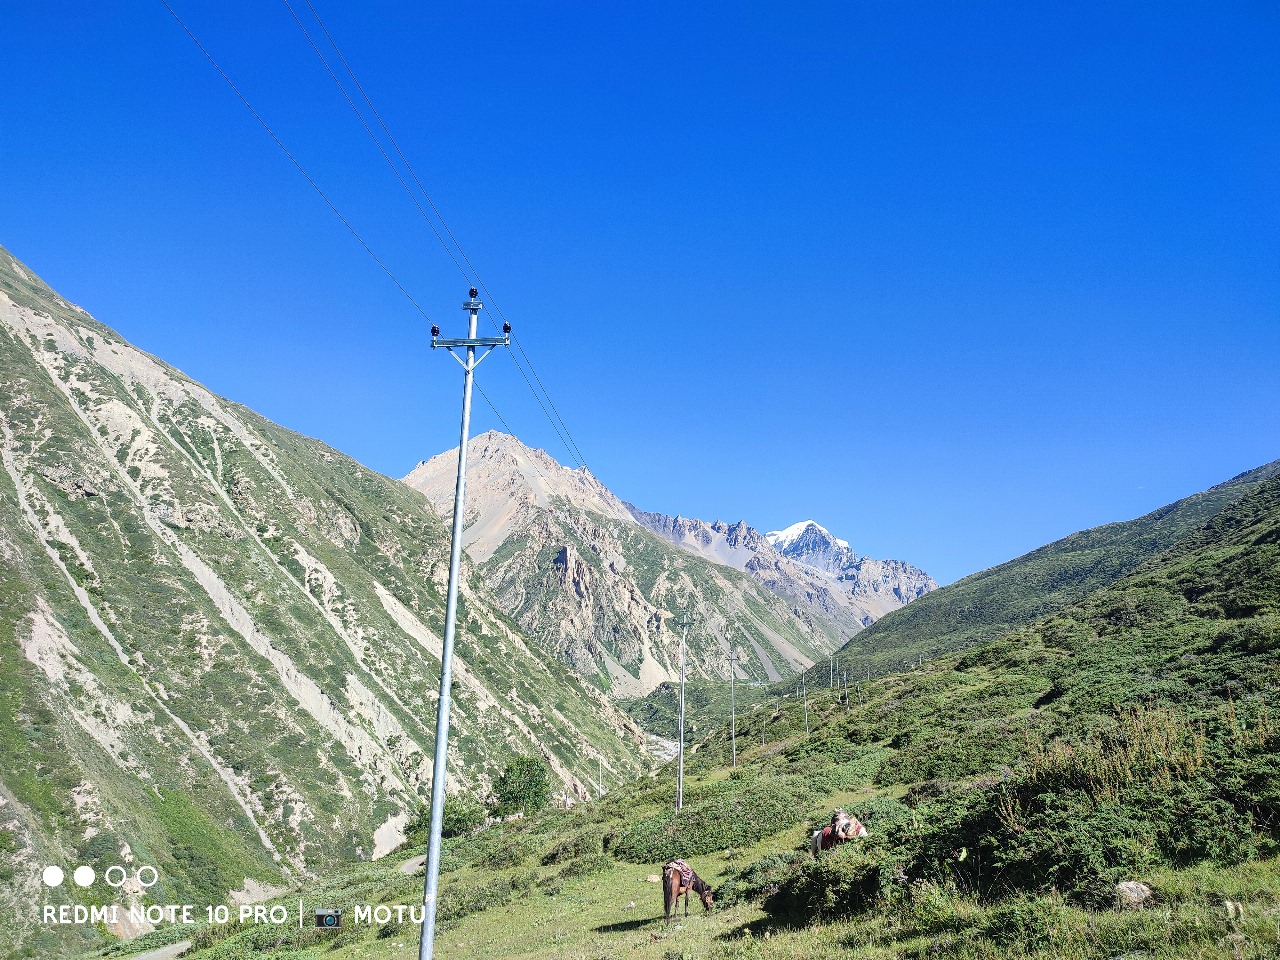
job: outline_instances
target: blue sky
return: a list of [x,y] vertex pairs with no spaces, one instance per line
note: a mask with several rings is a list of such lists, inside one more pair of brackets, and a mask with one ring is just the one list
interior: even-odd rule
[[[909,559],[947,582],[1080,528],[1137,515],[1280,456],[1277,362],[1280,351],[1280,11],[1272,4],[829,3],[825,4],[354,3],[312,0],[524,344],[593,471],[619,495],[651,510],[748,522],[766,531],[812,516],[867,554]],[[427,325],[325,207],[156,0],[108,4],[36,3],[6,11],[0,56],[0,241],[62,292],[130,339],[222,393],[395,477],[457,440],[458,367],[428,349]],[[175,9],[434,321],[460,335],[466,284],[393,178],[282,4],[171,0]],[[481,368],[481,384],[522,440],[569,459],[512,363],[496,357]],[[498,426],[481,402],[475,428]]]

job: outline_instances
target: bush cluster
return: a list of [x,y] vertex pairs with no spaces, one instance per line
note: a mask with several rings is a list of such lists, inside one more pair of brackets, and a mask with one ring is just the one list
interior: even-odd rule
[[543,865],[554,865],[603,852],[603,838],[598,830],[593,829],[579,833],[556,844],[541,859]]
[[725,886],[730,899],[763,899],[767,912],[791,920],[855,912],[919,886],[964,890],[983,901],[1013,896],[1007,912],[992,915],[992,935],[1034,951],[1045,935],[1036,918],[1052,912],[1036,897],[1059,896],[1079,905],[1098,907],[1113,903],[1115,883],[1140,877],[1159,866],[1184,866],[1204,862],[1227,866],[1276,852],[1280,837],[1280,732],[1263,709],[1245,721],[1230,706],[1195,724],[1179,709],[1149,705],[1121,711],[1112,721],[1070,741],[1025,739],[1021,765],[969,783],[936,780],[936,789],[919,792],[914,806],[882,797],[861,804],[856,812],[871,832],[868,839],[839,847],[816,861],[804,854],[767,857],[746,867]]
[[788,873],[764,900],[764,909],[773,915],[800,922],[858,912],[869,907],[881,899],[885,887],[897,878],[902,865],[901,854],[881,836],[874,835],[861,842],[844,844],[816,859],[801,857],[794,860]]
[[793,825],[797,810],[810,804],[816,796],[812,788],[800,777],[768,778],[763,783],[753,778],[736,779],[715,784],[691,796],[682,812],[667,811],[632,823],[607,837],[607,847],[616,857],[636,863],[662,862],[671,858],[698,856],[731,847],[749,845]]
[[504,904],[533,888],[537,881],[537,872],[528,871],[486,882],[452,885],[442,892],[437,916],[441,923],[446,923],[486,909]]

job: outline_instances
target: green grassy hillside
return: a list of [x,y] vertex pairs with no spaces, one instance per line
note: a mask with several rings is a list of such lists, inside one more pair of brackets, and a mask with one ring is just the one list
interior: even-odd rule
[[[916,660],[976,646],[1079,601],[1131,573],[1144,562],[1170,548],[1228,506],[1250,493],[1261,483],[1280,474],[1280,460],[1156,510],[1143,517],[1084,530],[928,594],[887,615],[851,639],[836,656],[851,678],[901,669]],[[826,683],[826,665],[819,663],[811,672],[811,680]]]
[[[0,955],[60,957],[69,945],[33,935],[32,912],[41,902],[108,901],[120,895],[99,882],[87,891],[40,886],[43,865],[107,867],[132,860],[158,868],[162,881],[153,893],[179,903],[223,898],[249,880],[275,885],[364,859],[390,846],[429,788],[448,537],[444,524],[418,492],[210,393],[64,301],[0,248]],[[474,575],[461,592],[450,766],[452,785],[482,792],[514,754],[544,757],[562,788],[584,795],[645,770],[637,729],[610,701],[528,640]]]
[[[740,768],[728,770],[729,745],[720,731],[697,744],[688,759],[685,811],[671,811],[673,769],[568,812],[549,813],[451,842],[442,896],[441,957],[789,958],[814,956],[1014,958],[1274,957],[1280,945],[1280,480],[1261,482],[1171,549],[1105,589],[979,648],[871,681],[848,703],[827,689],[812,695],[808,735],[799,702],[747,712],[739,723]],[[411,955],[417,936],[412,923],[348,929],[334,941],[306,931],[272,944],[259,929],[201,930],[196,957],[389,957]],[[647,881],[663,859],[683,854],[718,890],[719,910],[669,929],[661,923],[658,887]],[[380,866],[340,879],[320,895],[345,905],[416,902],[417,881]],[[871,836],[816,861],[805,850],[807,835],[839,804],[866,821]],[[1138,881],[1154,891],[1141,909],[1117,909],[1116,884]]]

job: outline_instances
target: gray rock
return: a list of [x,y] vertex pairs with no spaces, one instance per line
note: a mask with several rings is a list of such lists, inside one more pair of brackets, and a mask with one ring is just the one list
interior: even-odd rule
[[1116,885],[1116,896],[1117,906],[1122,909],[1140,909],[1153,894],[1152,888],[1138,881],[1124,881]]

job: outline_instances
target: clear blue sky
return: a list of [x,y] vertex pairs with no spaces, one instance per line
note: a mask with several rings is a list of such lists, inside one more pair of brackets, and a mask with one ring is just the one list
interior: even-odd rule
[[[911,560],[947,582],[1077,529],[1137,515],[1280,455],[1280,180],[1280,12],[1274,3],[867,3],[787,4],[405,3],[313,0],[529,352],[594,472],[621,496],[651,510],[749,522],[765,531],[813,516],[862,552]],[[61,291],[129,338],[222,393],[395,477],[456,441],[459,369],[427,348],[427,326],[290,166],[157,0],[35,3],[5,10],[0,55],[0,241]],[[462,334],[464,283],[386,168],[281,2],[170,1],[344,213],[446,333]],[[522,440],[568,459],[511,362],[496,357],[481,368],[481,382]],[[477,430],[497,424],[480,403]]]

